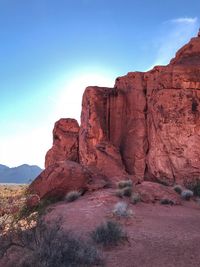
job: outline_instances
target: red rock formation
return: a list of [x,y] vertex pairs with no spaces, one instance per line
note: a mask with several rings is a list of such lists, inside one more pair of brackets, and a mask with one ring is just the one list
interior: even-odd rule
[[109,127],[110,121],[109,121],[111,109],[109,105],[110,99],[112,99],[114,93],[113,89],[106,88],[92,87],[88,87],[85,92],[83,98],[81,121],[81,126],[79,136],[79,155],[81,164],[90,168],[95,168],[104,174],[109,177],[116,177],[113,179],[118,181],[119,177],[124,177],[126,174],[119,149],[114,143],[110,141],[110,132]]
[[[94,165],[99,168],[108,175],[112,175],[112,169],[114,175],[121,174],[118,170],[118,168],[134,176],[136,180],[148,179],[161,182],[167,184],[173,184],[177,182],[191,181],[196,178],[200,177],[200,132],[199,111],[200,91],[200,37],[192,39],[188,44],[178,51],[176,56],[168,66],[158,66],[146,73],[134,72],[123,77],[117,78],[114,89],[90,87],[85,92],[83,99],[82,121],[80,131],[79,146],[80,160],[83,165]],[[105,144],[103,149],[105,158],[100,157],[98,149],[102,142]],[[108,154],[106,148],[112,145],[112,151]],[[109,159],[115,157],[115,161]]]
[[56,122],[53,131],[53,145],[51,149],[47,152],[45,159],[45,168],[57,162],[68,160],[72,160],[73,161],[78,162],[78,142],[79,126],[77,121],[73,119],[60,119],[60,120]]
[[136,190],[139,194],[142,202],[149,203],[154,203],[158,201],[165,200],[169,201],[169,203],[177,205],[181,203],[180,198],[180,196],[174,191],[172,187],[168,187],[161,184],[145,181],[136,186]]
[[74,190],[83,190],[87,188],[87,184],[91,181],[90,173],[86,169],[79,164],[75,162],[69,161],[57,163],[51,165],[44,170],[32,183],[29,188],[29,191],[34,194],[39,195],[40,199],[50,197],[64,197],[67,192]]
[[[94,187],[98,188],[102,183],[101,175],[106,176],[111,183],[128,177],[134,179],[135,182],[146,180],[156,181],[168,185],[178,183],[193,182],[200,177],[200,38],[199,35],[178,51],[175,58],[166,66],[158,66],[147,72],[132,72],[123,77],[117,78],[114,88],[87,87],[83,97],[80,131],[76,120],[62,119],[56,123],[54,130],[54,140],[52,149],[46,155],[46,168],[57,162],[68,160],[77,161],[92,172],[99,175],[93,175],[93,180],[100,180],[93,183]],[[76,184],[75,178],[78,179],[78,187],[84,183],[80,176],[68,176],[67,164],[73,164],[68,161],[63,168],[47,168],[41,177],[48,181],[50,176],[51,183],[55,179],[59,186],[70,184],[69,188],[73,188],[72,181]],[[77,170],[83,167],[77,164]]]

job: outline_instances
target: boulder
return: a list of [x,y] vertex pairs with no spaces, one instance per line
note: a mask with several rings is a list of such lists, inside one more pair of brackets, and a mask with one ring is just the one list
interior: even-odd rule
[[77,162],[79,161],[78,152],[78,143],[79,127],[78,122],[74,119],[65,119],[63,118],[58,121],[55,124],[53,131],[53,145],[51,149],[47,152],[45,159],[45,168],[57,162],[61,162],[67,160],[69,160]]
[[145,181],[140,184],[137,185],[135,189],[139,194],[142,202],[149,203],[153,203],[164,200],[168,200],[168,202],[177,205],[181,203],[180,197],[181,196],[177,194],[172,187],[164,186],[164,185],[152,182]]
[[75,190],[83,190],[87,189],[87,184],[91,181],[90,173],[84,167],[77,163],[72,161],[63,161],[65,162],[60,162],[53,164],[48,167],[33,181],[29,187],[29,193],[38,195],[40,199],[49,198],[60,198],[64,197],[67,192]]

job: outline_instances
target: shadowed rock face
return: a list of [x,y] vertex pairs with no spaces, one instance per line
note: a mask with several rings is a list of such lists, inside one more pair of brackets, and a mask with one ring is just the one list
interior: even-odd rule
[[[132,72],[122,77],[117,78],[114,88],[87,87],[83,96],[80,130],[77,121],[70,119],[62,119],[56,123],[53,133],[54,137],[53,147],[48,152],[46,156],[46,168],[57,162],[69,160],[78,162],[92,173],[97,173],[94,179],[98,179],[102,175],[112,182],[129,177],[136,182],[145,180],[156,181],[168,185],[179,183],[192,182],[200,177],[200,37],[199,35],[178,51],[175,58],[166,66],[157,66],[147,72]],[[60,179],[58,171],[55,179]],[[82,187],[82,181],[79,176],[80,183]]]

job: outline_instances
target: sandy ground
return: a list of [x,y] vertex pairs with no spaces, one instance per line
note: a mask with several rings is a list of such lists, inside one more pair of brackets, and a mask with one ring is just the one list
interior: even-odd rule
[[[132,216],[127,218],[117,217],[113,214],[114,205],[122,199],[116,197],[111,189],[104,190],[86,194],[75,201],[70,203],[63,201],[50,206],[49,211],[46,216],[46,221],[53,223],[61,218],[64,230],[68,230],[72,231],[83,238],[89,239],[92,231],[103,222],[110,220],[118,221],[128,236],[128,240],[115,247],[110,247],[106,249],[99,246],[98,248],[102,253],[105,260],[105,266],[110,267],[200,267],[200,204],[194,201],[182,201],[182,205],[176,206],[153,204],[138,203],[137,205],[129,204],[129,208],[132,212]],[[0,266],[4,267],[9,266],[9,261],[5,260],[0,262]],[[123,200],[128,202],[128,198]]]
[[114,196],[110,190],[96,192],[91,195],[85,195],[75,202],[69,203],[62,203],[56,204],[51,212],[47,216],[51,221],[59,216],[63,218],[63,224],[65,229],[73,231],[83,236],[88,236],[93,229],[102,222],[110,219],[119,221],[122,225],[124,230],[127,232],[129,241],[112,248],[106,249],[98,248],[102,251],[105,258],[106,266],[111,267],[186,267],[200,267],[200,205],[193,201],[188,202],[184,201],[180,206],[172,206],[156,204],[148,204],[140,203],[136,205],[129,204],[129,208],[133,211],[133,216],[126,218],[116,218],[112,213],[114,204],[120,200]]

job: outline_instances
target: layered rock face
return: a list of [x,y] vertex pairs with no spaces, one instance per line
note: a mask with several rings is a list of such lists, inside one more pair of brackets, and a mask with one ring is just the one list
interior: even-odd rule
[[62,119],[56,123],[53,133],[54,139],[53,146],[46,156],[46,167],[50,168],[54,164],[68,160],[77,162],[91,172],[101,174],[112,182],[126,178],[132,178],[136,183],[145,180],[156,181],[168,185],[176,183],[190,183],[200,178],[200,37],[199,35],[177,52],[176,57],[166,66],[157,66],[147,72],[132,72],[123,77],[117,78],[114,88],[87,87],[83,96],[80,130],[76,121],[71,119]]

